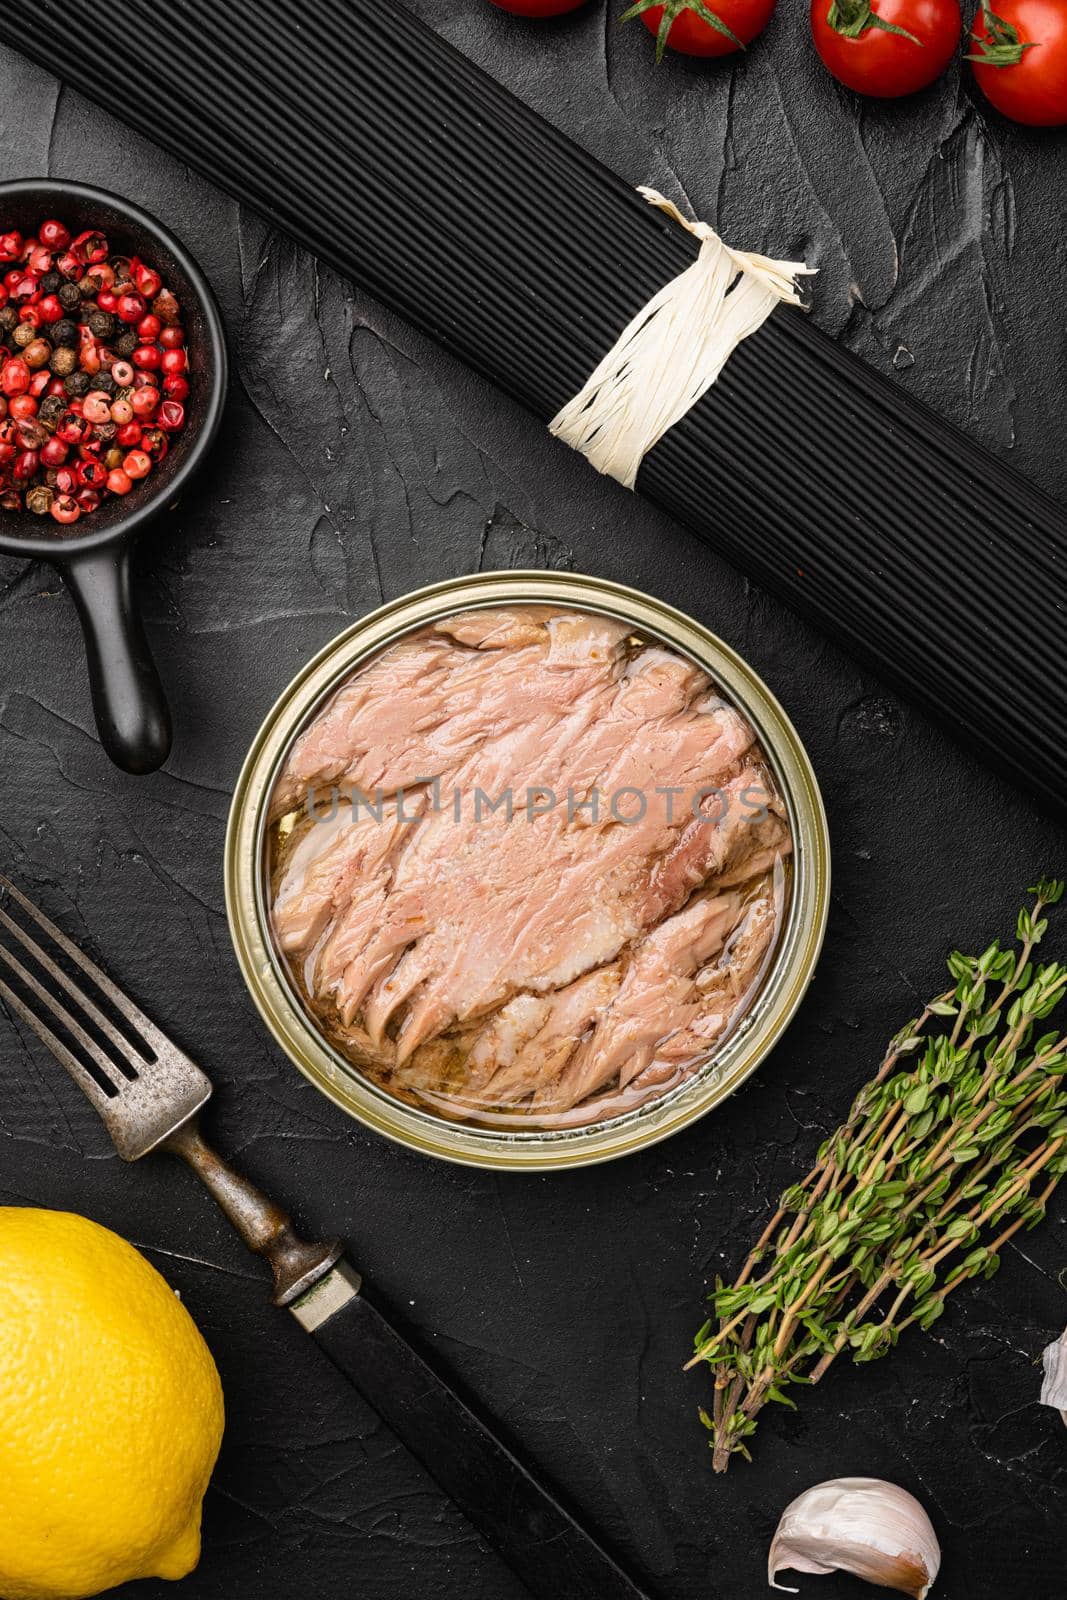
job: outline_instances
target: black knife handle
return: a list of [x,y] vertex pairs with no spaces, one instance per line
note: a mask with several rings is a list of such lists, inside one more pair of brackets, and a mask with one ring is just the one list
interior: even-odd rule
[[311,1333],[313,1338],[533,1594],[546,1600],[648,1600],[646,1595],[559,1502],[554,1493],[535,1479],[527,1469],[371,1303],[359,1292]]

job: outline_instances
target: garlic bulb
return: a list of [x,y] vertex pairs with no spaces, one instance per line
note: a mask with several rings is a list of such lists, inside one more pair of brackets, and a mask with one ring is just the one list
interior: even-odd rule
[[1060,1410],[1063,1420],[1067,1425],[1067,1329],[1060,1339],[1047,1346],[1043,1353],[1044,1378],[1040,1398],[1042,1403]]
[[781,1568],[820,1574],[842,1569],[875,1584],[924,1600],[940,1567],[940,1548],[928,1516],[917,1500],[903,1489],[884,1480],[865,1478],[841,1478],[820,1483],[793,1500],[783,1513],[769,1552],[768,1579],[771,1587],[793,1593],[800,1592],[775,1582]]

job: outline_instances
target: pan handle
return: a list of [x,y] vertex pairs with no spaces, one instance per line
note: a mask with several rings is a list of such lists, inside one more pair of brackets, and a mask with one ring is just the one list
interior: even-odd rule
[[69,557],[64,563],[64,574],[77,607],[84,632],[93,705],[102,746],[116,765],[131,774],[147,774],[162,766],[171,748],[171,721],[159,679],[133,599],[128,543]]

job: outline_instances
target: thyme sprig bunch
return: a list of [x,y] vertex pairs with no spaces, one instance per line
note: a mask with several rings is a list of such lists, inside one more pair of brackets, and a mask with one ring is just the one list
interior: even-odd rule
[[860,1363],[885,1355],[913,1323],[928,1330],[943,1313],[948,1294],[970,1279],[992,1277],[1009,1238],[1042,1220],[1049,1198],[1067,1169],[1067,1034],[1040,1029],[1067,991],[1067,966],[1032,959],[1048,927],[1043,912],[1063,896],[1064,883],[1043,878],[1017,920],[1015,949],[993,943],[978,957],[954,952],[947,961],[953,983],[893,1038],[877,1074],[858,1094],[847,1120],[823,1145],[809,1175],[787,1190],[732,1286],[716,1279],[712,1318],[698,1331],[691,1366],[705,1361],[714,1372],[714,1410],[700,1414],[710,1431],[715,1471],[724,1471],[735,1452],[745,1456],[762,1407],[772,1401],[794,1406],[789,1387],[818,1382],[844,1350]]

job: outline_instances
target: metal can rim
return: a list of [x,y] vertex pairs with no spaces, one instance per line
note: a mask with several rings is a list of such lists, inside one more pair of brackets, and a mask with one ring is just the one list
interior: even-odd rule
[[[821,951],[829,909],[830,851],[825,809],[810,759],[787,714],[762,680],[731,646],[687,614],[637,589],[581,574],[517,569],[442,580],[383,604],[335,637],[300,670],[271,707],[253,741],[234,790],[225,843],[225,895],[228,922],[238,964],[258,1012],[281,1049],[308,1080],[349,1115],[404,1146],[453,1162],[491,1169],[549,1171],[612,1160],[665,1139],[714,1109],[753,1073],[781,1037],[803,998]],[[698,662],[756,729],[788,806],[794,841],[792,899],[773,963],[752,1009],[706,1069],[649,1104],[605,1122],[564,1130],[514,1132],[449,1122],[399,1102],[348,1066],[313,1026],[291,991],[271,939],[261,884],[267,805],[282,759],[317,707],[364,661],[409,631],[462,610],[501,604],[557,603],[616,616]]]

